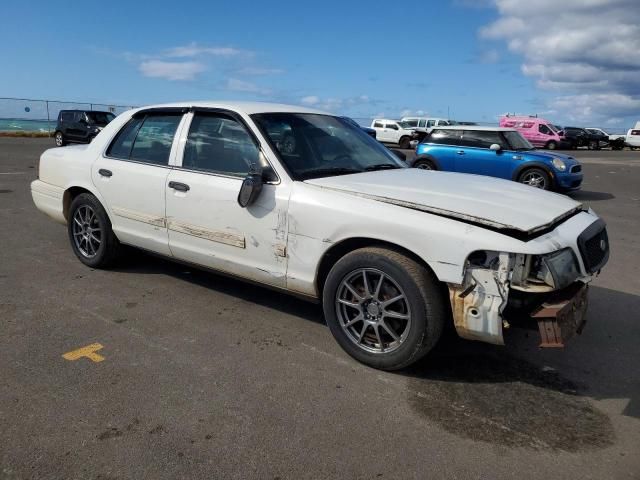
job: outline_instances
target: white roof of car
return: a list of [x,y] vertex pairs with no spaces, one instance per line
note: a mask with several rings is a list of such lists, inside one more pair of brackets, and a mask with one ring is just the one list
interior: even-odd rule
[[497,127],[491,126],[466,125],[452,125],[448,126],[437,126],[432,128],[435,130],[463,130],[486,131],[499,131],[497,132],[506,131],[516,131],[516,128]]
[[273,103],[261,102],[227,101],[187,101],[183,102],[179,102],[150,105],[138,108],[137,110],[144,110],[150,108],[192,107],[213,108],[225,109],[248,114],[285,112],[290,113],[305,113],[328,114],[328,112],[300,106]]

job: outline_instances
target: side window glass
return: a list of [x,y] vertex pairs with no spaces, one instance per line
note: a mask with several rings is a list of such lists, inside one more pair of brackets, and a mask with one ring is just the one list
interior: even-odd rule
[[172,115],[150,115],[146,117],[138,132],[131,150],[130,159],[158,165],[167,165],[171,148],[177,127],[182,117],[181,113]]
[[374,128],[383,128],[383,124],[380,122],[375,122],[374,124]]
[[448,145],[460,145],[461,139],[461,130],[433,130],[429,138],[429,142],[437,144]]
[[420,119],[418,126],[421,127],[425,127],[426,123],[426,120],[422,119],[421,121]]
[[106,153],[107,156],[124,159],[129,159],[134,140],[139,128],[143,121],[143,118],[134,118],[129,121],[119,132],[114,140],[109,147]]
[[404,122],[410,127],[417,127],[418,125],[418,120],[416,119],[411,119]]
[[193,118],[187,140],[182,164],[183,168],[243,177],[248,173],[250,165],[259,163],[259,150],[242,124],[229,117],[220,115],[196,114]]
[[435,125],[435,121],[433,120],[429,120],[427,123],[427,128],[430,128],[434,126]]
[[492,144],[497,144],[504,148],[505,146],[499,133],[491,131],[481,131],[465,130],[463,132],[462,145],[470,147],[489,149]]
[[542,124],[540,124],[539,127],[539,132],[546,135],[551,135],[551,131],[546,125]]
[[387,124],[386,127],[393,130],[399,130],[399,128],[397,124]]

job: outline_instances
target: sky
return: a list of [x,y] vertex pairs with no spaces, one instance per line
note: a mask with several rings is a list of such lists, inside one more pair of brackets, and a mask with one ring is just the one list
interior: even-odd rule
[[53,5],[50,1],[10,2],[3,6],[3,18],[0,22],[0,97],[40,98],[129,105],[141,105],[180,100],[256,100],[305,105],[358,118],[424,115],[470,121],[495,122],[502,113],[537,114],[561,125],[600,126],[611,130],[631,128],[640,117],[640,0],[448,0],[416,2],[362,1],[215,1],[197,0],[181,2],[157,0],[153,2],[119,1],[78,3],[61,0]]

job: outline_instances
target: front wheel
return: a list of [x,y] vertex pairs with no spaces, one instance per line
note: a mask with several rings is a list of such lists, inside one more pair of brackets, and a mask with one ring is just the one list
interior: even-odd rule
[[105,268],[113,264],[118,255],[120,248],[120,243],[112,230],[111,223],[104,208],[94,195],[88,194],[80,194],[73,200],[69,209],[68,224],[68,234],[73,251],[81,262],[93,268]]
[[432,272],[412,259],[397,251],[384,248],[372,247],[356,250],[342,257],[332,268],[327,278],[323,292],[323,306],[326,319],[332,333],[342,348],[355,359],[372,367],[387,370],[396,370],[410,365],[425,355],[439,340],[447,314],[445,300],[435,276]]
[[405,136],[401,138],[399,142],[399,145],[401,149],[409,149],[410,147],[410,138],[406,136]]
[[521,173],[517,182],[537,188],[545,190],[549,190],[551,187],[551,182],[549,174],[544,170],[540,168],[530,168]]
[[550,150],[554,150],[557,149],[557,143],[554,141],[549,141],[546,146],[546,148]]
[[590,141],[588,147],[589,150],[599,150],[599,142],[597,141]]

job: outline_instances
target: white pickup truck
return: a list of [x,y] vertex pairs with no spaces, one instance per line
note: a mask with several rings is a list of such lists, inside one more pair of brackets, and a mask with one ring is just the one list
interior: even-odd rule
[[388,119],[374,119],[371,124],[371,126],[376,132],[376,139],[383,143],[390,143],[399,145],[401,149],[406,149],[410,148],[410,143],[414,130],[405,123]]
[[89,145],[58,147],[41,154],[38,179],[30,185],[35,207],[65,226],[74,256],[90,268],[107,268],[114,263],[123,244],[322,303],[329,328],[343,349],[358,360],[378,369],[399,369],[420,359],[435,345],[448,321],[462,338],[503,345],[503,330],[524,317],[538,323],[543,346],[560,346],[584,324],[588,285],[608,260],[609,247],[605,223],[590,209],[567,197],[496,178],[410,168],[357,126],[337,116],[306,108],[276,104],[199,102],[159,105],[124,112],[106,126]]

